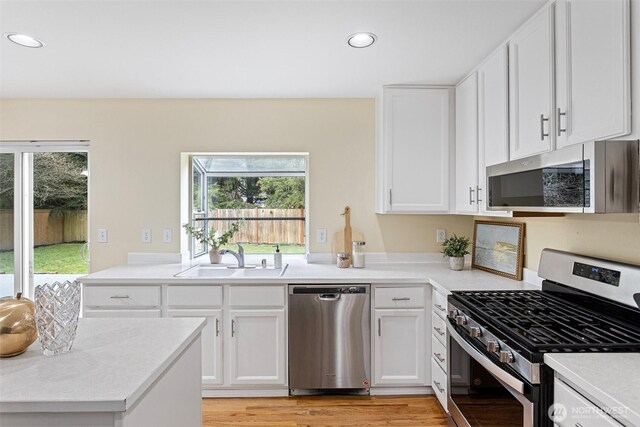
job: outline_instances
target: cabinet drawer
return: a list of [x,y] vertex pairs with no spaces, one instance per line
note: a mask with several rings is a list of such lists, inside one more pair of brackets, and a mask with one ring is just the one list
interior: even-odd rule
[[168,305],[170,308],[185,307],[218,307],[222,305],[222,286],[186,286],[180,285],[178,286],[169,286],[167,293]]
[[421,308],[425,306],[425,287],[374,287],[375,308]]
[[90,307],[111,307],[115,308],[122,307],[130,308],[139,307],[159,307],[161,299],[160,292],[160,286],[84,286],[84,305]]
[[283,307],[285,304],[285,285],[269,286],[255,286],[231,285],[229,288],[229,305],[233,307],[243,306],[244,307]]
[[445,319],[447,314],[447,297],[443,294],[434,289],[433,288],[432,295],[433,311],[439,315],[443,319]]
[[554,381],[554,403],[564,405],[562,409],[566,409],[566,417],[557,417],[562,419],[554,420],[557,426],[564,427],[572,427],[578,425],[584,427],[601,427],[606,426],[619,427],[620,424],[595,405],[562,381],[557,378]]
[[435,336],[442,344],[446,346],[446,321],[440,317],[434,312],[432,315],[432,330],[433,336]]
[[447,378],[446,374],[434,359],[431,360],[432,383],[432,387],[435,394],[445,411],[447,411]]
[[438,363],[445,373],[447,372],[447,351],[445,346],[433,335],[431,340],[432,344],[432,358]]

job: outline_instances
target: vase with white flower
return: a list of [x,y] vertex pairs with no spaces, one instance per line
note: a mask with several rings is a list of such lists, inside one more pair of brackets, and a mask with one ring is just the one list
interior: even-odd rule
[[223,232],[219,230],[215,230],[211,229],[207,231],[203,228],[197,228],[189,224],[184,224],[183,226],[188,234],[201,243],[208,245],[210,261],[213,265],[221,262],[222,256],[220,253],[220,247],[227,244],[234,234],[239,231],[239,222],[234,222],[227,231]]

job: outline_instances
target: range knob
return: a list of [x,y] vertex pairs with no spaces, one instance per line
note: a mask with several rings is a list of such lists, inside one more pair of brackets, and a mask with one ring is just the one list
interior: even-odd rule
[[488,352],[492,352],[494,353],[498,351],[499,349],[499,345],[497,341],[493,340],[487,342],[487,347],[486,347]]
[[455,318],[456,324],[459,325],[465,325],[467,324],[467,320],[466,316],[462,315],[457,315]]
[[470,336],[473,337],[478,337],[482,336],[482,332],[480,328],[481,327],[471,327],[470,330]]
[[457,309],[453,309],[449,311],[448,316],[449,318],[454,319],[458,316],[459,312]]
[[359,289],[357,287],[351,286],[353,287],[349,287],[348,290],[349,293],[358,293]]
[[513,363],[514,359],[513,353],[507,350],[501,350],[499,354],[499,356],[500,362],[505,363]]

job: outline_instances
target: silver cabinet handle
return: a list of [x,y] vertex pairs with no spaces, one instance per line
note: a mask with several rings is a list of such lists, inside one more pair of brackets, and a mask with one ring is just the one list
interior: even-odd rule
[[446,335],[445,334],[445,332],[443,332],[439,327],[433,327],[433,328],[436,332],[442,336]]
[[561,124],[561,116],[565,116],[566,118],[566,112],[562,113],[560,108],[557,108],[557,136],[561,136],[562,131],[563,132],[566,132],[567,129],[562,129]]
[[437,388],[440,393],[443,393],[444,392],[444,388],[442,388],[439,382],[435,381],[433,381],[434,384]]
[[215,323],[215,335],[218,336],[219,336],[219,320],[220,319],[216,318]]
[[550,133],[545,133],[544,130],[544,122],[548,122],[549,120],[549,118],[544,118],[544,116],[542,113],[540,116],[540,135],[541,141],[544,141],[544,138],[550,135],[548,134]]
[[109,298],[113,299],[128,299],[130,298],[129,295],[114,295]]
[[389,205],[391,208],[392,204],[392,189],[389,189]]
[[444,357],[443,359],[440,353],[434,353],[434,356],[441,362],[445,362],[445,361]]
[[474,203],[473,194],[475,190],[471,187],[469,187],[469,204],[472,205]]
[[478,186],[476,186],[476,199],[477,203],[481,202],[483,200],[481,199],[480,198],[480,192],[482,189]]
[[412,299],[408,297],[394,297],[393,296],[392,301],[409,301]]
[[378,318],[378,336],[381,336],[381,318]]
[[232,319],[231,324],[231,336],[234,337],[235,333],[235,320]]
[[439,304],[435,304],[435,307],[441,311],[443,311],[443,312],[447,310]]

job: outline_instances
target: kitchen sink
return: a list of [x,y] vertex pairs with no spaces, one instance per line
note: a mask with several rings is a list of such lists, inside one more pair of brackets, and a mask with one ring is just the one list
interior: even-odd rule
[[248,266],[244,268],[231,267],[207,264],[201,264],[189,268],[174,275],[174,277],[201,278],[265,278],[282,277],[286,271],[288,264],[284,264],[282,268],[267,267],[265,268],[253,266]]

